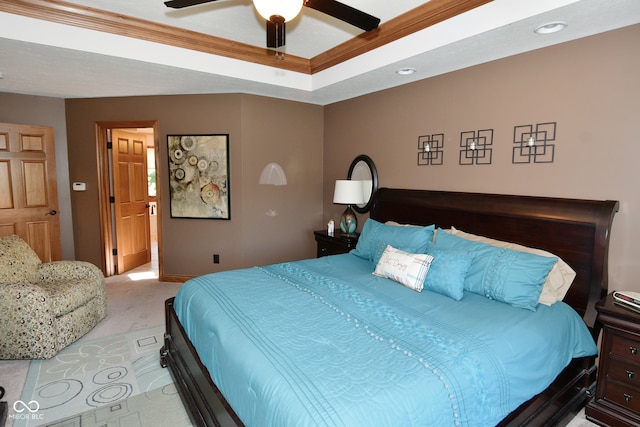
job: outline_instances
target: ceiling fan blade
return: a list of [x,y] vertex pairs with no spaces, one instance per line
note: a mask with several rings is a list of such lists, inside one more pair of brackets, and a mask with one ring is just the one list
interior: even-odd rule
[[334,0],[305,0],[304,5],[329,15],[366,31],[370,31],[378,27],[380,19],[354,8]]
[[164,3],[167,7],[179,9],[200,4],[216,1],[217,0],[168,0],[170,1],[165,1]]

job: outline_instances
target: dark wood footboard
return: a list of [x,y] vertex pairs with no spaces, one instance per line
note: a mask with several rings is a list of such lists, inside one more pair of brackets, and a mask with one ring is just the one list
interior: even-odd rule
[[217,387],[211,379],[207,369],[201,361],[178,319],[173,307],[174,297],[165,301],[166,331],[164,337],[165,345],[160,351],[161,365],[169,369],[174,380],[182,400],[194,424],[198,426],[243,426],[243,424],[228,404]]
[[498,426],[555,426],[570,414],[578,412],[591,398],[595,394],[596,378],[596,371],[595,356],[575,359],[561,372],[553,383],[541,393],[523,404],[502,421]]

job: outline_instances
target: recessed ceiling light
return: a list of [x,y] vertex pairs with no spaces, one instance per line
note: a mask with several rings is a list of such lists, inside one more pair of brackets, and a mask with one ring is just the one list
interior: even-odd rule
[[416,72],[416,69],[412,68],[401,68],[397,70],[396,69],[396,73],[400,75],[408,75],[412,74]]
[[558,32],[562,30],[567,27],[568,23],[561,21],[556,21],[547,23],[541,25],[534,30],[535,33],[540,34],[550,34]]

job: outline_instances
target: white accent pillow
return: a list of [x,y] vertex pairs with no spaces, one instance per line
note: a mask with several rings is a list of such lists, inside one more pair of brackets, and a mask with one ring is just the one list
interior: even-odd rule
[[390,245],[387,245],[375,268],[374,275],[391,279],[417,292],[421,292],[424,286],[424,282],[430,266],[434,258],[428,254],[413,254],[395,248]]
[[558,261],[554,264],[545,281],[538,302],[549,306],[558,301],[562,301],[570,287],[576,275],[575,271],[564,261],[558,256],[544,250],[528,247],[513,243],[493,239],[464,232],[453,227],[450,233],[459,237],[492,245],[497,247],[510,249],[542,256],[553,257],[558,258]]

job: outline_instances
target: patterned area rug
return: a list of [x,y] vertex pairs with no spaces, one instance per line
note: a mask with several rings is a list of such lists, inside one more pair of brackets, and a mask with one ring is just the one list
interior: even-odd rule
[[160,367],[159,350],[163,344],[164,326],[159,326],[133,331],[122,334],[76,343],[62,350],[53,359],[31,362],[21,401],[15,404],[20,408],[13,425],[17,427],[50,426],[191,426],[190,422],[168,370]]

